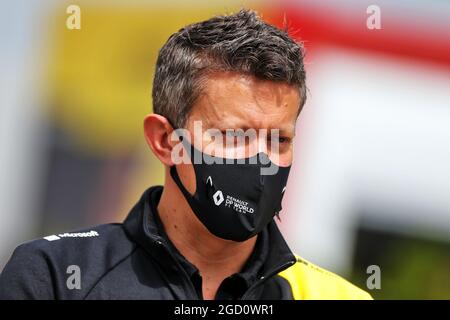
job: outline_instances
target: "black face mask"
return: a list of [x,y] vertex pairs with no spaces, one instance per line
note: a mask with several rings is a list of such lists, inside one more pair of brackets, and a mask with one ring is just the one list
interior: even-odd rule
[[[240,163],[233,159],[234,163],[227,163],[230,159],[216,157],[208,155],[197,149],[184,139],[180,137],[193,165],[196,178],[196,190],[193,196],[188,192],[182,183],[177,172],[175,165],[170,168],[170,174],[198,218],[212,234],[224,239],[236,241],[244,241],[259,233],[273,218],[281,209],[281,203],[291,166],[281,167],[274,164],[265,153],[259,153],[253,157],[242,159],[246,163]],[[269,168],[276,170],[274,175],[264,175],[260,173]],[[202,159],[200,164],[195,163],[194,159]]]

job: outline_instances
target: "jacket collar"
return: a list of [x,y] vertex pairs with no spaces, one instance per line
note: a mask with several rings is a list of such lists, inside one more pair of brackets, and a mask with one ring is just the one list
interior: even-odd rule
[[[172,271],[179,274],[181,265],[174,263],[175,257],[170,251],[164,233],[159,230],[157,220],[155,219],[156,207],[159,201],[163,188],[162,186],[155,186],[146,190],[140,199],[132,209],[123,224],[125,231],[130,238],[142,247],[163,265],[164,270],[168,271]],[[266,241],[267,245],[263,246],[267,252],[263,255],[264,259],[261,263],[258,274],[260,278],[266,279],[280,272],[295,263],[296,257],[290,249],[278,228],[275,221],[273,219],[263,231],[266,236]]]

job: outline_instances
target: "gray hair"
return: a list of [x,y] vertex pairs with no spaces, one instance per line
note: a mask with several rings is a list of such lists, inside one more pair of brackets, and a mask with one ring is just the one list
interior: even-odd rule
[[170,36],[168,40],[159,52],[154,79],[152,96],[153,100],[153,111],[167,118],[174,128],[180,128],[184,126],[194,103],[200,94],[207,74],[214,71],[231,71],[251,75],[257,78],[276,81],[293,85],[298,87],[301,100],[299,108],[299,113],[306,100],[305,72],[303,63],[304,53],[303,46],[295,41],[288,35],[287,30],[281,30],[265,22],[252,10],[243,9],[236,14],[216,16],[208,20],[186,26]]

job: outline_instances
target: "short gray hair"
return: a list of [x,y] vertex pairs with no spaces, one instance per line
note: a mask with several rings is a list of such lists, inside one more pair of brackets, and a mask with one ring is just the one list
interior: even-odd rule
[[265,22],[252,10],[243,9],[237,13],[229,15],[217,16],[205,21],[189,25],[170,36],[159,52],[154,79],[152,96],[154,113],[159,114],[167,118],[174,128],[180,128],[184,126],[191,110],[202,89],[204,81],[208,72],[219,71],[231,71],[251,75],[257,78],[281,82],[298,87],[301,100],[299,110],[303,107],[306,97],[305,71],[303,62],[304,54],[303,46],[292,39],[285,30],[281,30]]

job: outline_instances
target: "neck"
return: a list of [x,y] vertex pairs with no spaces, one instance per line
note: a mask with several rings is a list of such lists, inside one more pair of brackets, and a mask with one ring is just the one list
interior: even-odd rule
[[225,240],[215,236],[200,222],[188,204],[178,187],[166,173],[166,181],[157,210],[166,232],[170,240],[184,257],[198,268],[202,277],[203,281],[204,296],[214,297],[218,287],[225,278],[241,270],[253,251],[257,238],[256,236],[242,242],[237,242],[229,240]]

